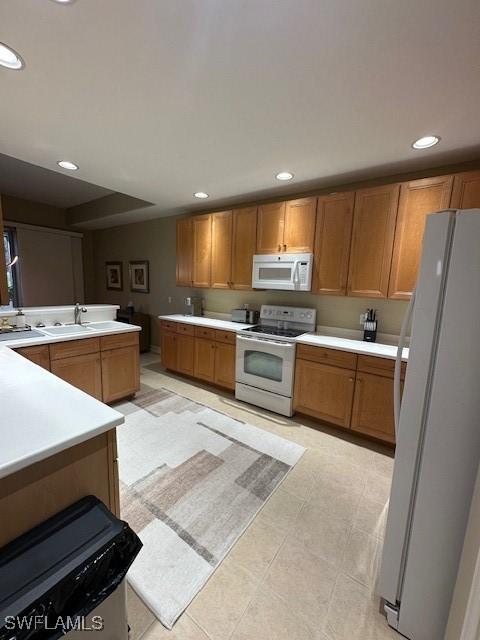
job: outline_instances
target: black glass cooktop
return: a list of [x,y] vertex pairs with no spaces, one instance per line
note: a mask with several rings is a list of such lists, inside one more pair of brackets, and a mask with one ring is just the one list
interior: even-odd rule
[[243,330],[245,331],[267,335],[279,336],[280,337],[294,338],[306,333],[305,330],[299,329],[282,329],[275,326],[263,325],[257,325]]

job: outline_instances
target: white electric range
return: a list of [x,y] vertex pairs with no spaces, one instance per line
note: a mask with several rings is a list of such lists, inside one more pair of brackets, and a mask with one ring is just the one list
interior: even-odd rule
[[306,333],[315,331],[316,321],[316,310],[308,308],[297,308],[285,306],[261,305],[260,324],[238,331],[236,342],[236,383],[235,394],[237,399],[262,407],[286,416],[293,415],[293,392],[296,338]]

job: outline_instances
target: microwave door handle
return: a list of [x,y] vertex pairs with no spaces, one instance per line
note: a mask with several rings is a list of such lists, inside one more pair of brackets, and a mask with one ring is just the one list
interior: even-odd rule
[[291,283],[295,285],[294,286],[299,284],[299,278],[298,274],[299,260],[295,260],[293,270],[292,269]]

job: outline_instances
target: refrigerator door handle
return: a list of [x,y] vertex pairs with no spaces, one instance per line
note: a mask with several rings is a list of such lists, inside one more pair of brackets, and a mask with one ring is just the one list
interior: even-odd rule
[[401,368],[403,351],[406,335],[411,318],[415,302],[416,291],[415,289],[412,293],[408,308],[403,321],[399,338],[394,373],[394,414],[395,436],[397,443],[398,441],[399,422],[401,405]]

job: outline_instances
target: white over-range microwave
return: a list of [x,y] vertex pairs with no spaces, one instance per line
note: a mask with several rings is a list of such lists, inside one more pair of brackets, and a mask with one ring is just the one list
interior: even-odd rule
[[252,287],[260,289],[268,289],[310,291],[311,287],[313,260],[313,254],[309,253],[303,254],[293,254],[283,253],[278,254],[254,255],[253,260]]

